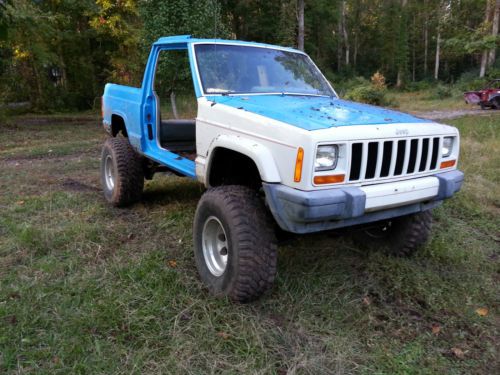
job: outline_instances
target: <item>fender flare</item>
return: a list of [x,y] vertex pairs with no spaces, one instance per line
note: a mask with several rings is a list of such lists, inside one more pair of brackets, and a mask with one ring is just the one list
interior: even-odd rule
[[212,143],[209,148],[208,153],[209,161],[207,166],[205,178],[208,184],[208,181],[210,174],[214,152],[213,151],[218,148],[223,148],[237,152],[250,158],[256,165],[262,181],[270,183],[277,183],[281,182],[281,178],[279,172],[272,154],[267,147],[256,141],[239,136],[231,135],[219,135]]

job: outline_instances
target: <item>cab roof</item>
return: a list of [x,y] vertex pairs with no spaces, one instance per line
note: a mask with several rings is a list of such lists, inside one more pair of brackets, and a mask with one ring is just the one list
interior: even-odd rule
[[274,45],[262,43],[245,41],[220,39],[215,38],[211,39],[203,38],[194,38],[190,35],[179,35],[175,36],[160,37],[154,44],[155,45],[183,44],[209,43],[213,43],[239,45],[260,47],[271,48],[290,51],[291,52],[304,53],[304,52],[293,48]]

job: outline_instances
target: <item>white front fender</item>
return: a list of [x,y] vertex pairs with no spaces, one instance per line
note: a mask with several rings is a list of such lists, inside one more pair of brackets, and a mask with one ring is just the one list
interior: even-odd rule
[[253,160],[257,167],[262,181],[270,183],[279,183],[281,180],[279,172],[271,152],[263,145],[253,140],[247,139],[243,137],[234,135],[220,135],[210,145],[208,154],[209,160],[206,176],[208,177],[210,173],[211,165],[213,158],[213,151],[217,148],[225,148],[242,154]]

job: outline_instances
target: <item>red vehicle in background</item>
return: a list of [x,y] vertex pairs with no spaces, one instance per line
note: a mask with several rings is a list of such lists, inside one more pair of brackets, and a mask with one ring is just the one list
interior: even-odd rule
[[484,89],[477,91],[464,92],[464,97],[466,104],[477,104],[481,106],[481,109],[491,108],[500,109],[500,79],[496,79],[488,83],[488,84]]

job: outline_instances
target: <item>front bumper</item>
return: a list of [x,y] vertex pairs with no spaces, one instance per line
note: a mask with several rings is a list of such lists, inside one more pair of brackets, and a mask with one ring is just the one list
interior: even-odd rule
[[460,190],[464,177],[461,171],[456,170],[427,177],[389,183],[358,187],[346,187],[323,190],[309,191],[301,191],[279,184],[264,183],[263,187],[266,195],[266,200],[275,219],[282,229],[294,233],[307,233],[368,223],[423,211],[434,207]]

